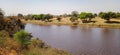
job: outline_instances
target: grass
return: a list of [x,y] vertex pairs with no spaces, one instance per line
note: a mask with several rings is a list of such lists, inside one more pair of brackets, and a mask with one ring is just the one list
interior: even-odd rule
[[47,44],[42,41],[43,40],[37,39],[32,38],[31,40],[31,44],[28,45],[27,48],[23,48],[22,49],[21,44],[17,43],[19,42],[17,41],[13,38],[10,37],[7,31],[3,30],[1,31],[0,32],[0,55],[72,55],[70,53],[64,52],[66,51],[56,49],[51,47],[47,45],[45,45]]

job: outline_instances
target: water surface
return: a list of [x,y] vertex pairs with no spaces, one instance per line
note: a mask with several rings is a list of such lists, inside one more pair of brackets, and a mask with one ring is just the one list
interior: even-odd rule
[[59,26],[53,25],[43,26],[32,24],[26,24],[25,29],[27,31],[30,33],[32,33],[32,34],[35,38],[39,38],[45,42],[49,45],[55,48],[56,48],[60,49],[65,50],[74,54],[75,55],[87,54],[90,55],[120,55],[120,29],[103,28],[94,28],[84,27],[68,26],[62,25],[64,26]]

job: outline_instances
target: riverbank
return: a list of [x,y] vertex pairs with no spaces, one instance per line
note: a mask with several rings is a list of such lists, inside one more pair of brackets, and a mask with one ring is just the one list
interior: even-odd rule
[[3,30],[1,31],[0,32],[0,55],[71,55],[71,54],[63,50],[56,49],[51,47],[52,46],[47,45],[46,43],[39,39],[33,38],[30,40],[30,44],[25,47],[26,46],[20,46],[22,45],[18,43],[20,42],[17,42],[13,37],[12,39],[10,35],[9,37],[9,33],[7,31]]
[[92,23],[83,23],[81,22],[83,21],[79,20],[76,22],[72,22],[69,20],[69,16],[68,18],[63,18],[61,22],[59,22],[55,19],[57,18],[53,18],[53,21],[52,22],[48,22],[37,20],[26,20],[28,21],[22,20],[22,22],[27,23],[29,23],[41,25],[54,25],[52,24],[57,25],[64,25],[77,26],[81,26],[92,27],[105,28],[120,28],[120,20],[115,19],[111,19],[111,22],[114,21],[115,22],[119,22],[117,23],[105,23],[105,20],[98,17],[97,17],[92,20],[96,22],[95,23],[91,22]]
[[9,19],[2,19],[1,23],[0,24],[0,55],[71,55],[71,54],[63,50],[60,50],[52,47],[48,45],[44,42],[38,38],[34,38],[31,34],[25,31],[24,30],[24,23],[21,22],[21,20],[14,18],[16,19],[12,18],[13,19],[7,18]]

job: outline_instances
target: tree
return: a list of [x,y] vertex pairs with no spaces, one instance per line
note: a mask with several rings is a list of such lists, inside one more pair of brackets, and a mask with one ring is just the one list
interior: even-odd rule
[[95,15],[91,13],[81,12],[79,16],[80,19],[82,19],[82,22],[85,23],[89,21],[91,21],[91,19],[95,17]]
[[105,12],[100,12],[98,16],[101,17],[99,16]]
[[99,13],[99,17],[103,18],[103,19],[107,20],[107,22],[111,20],[109,19],[116,18],[117,18],[117,13],[113,12],[109,11],[111,12],[103,12]]
[[44,14],[40,14],[40,16],[39,14],[40,20],[44,21],[45,19],[45,15]]
[[108,21],[110,20],[110,17],[108,13],[104,12],[103,13],[99,13],[99,17],[100,17]]
[[88,17],[90,22],[91,20],[91,19],[95,17],[92,13],[87,13],[87,19]]
[[41,14],[37,15],[32,15],[32,19],[45,21],[45,20],[50,21],[51,18],[53,18],[53,15],[49,14]]
[[50,21],[51,18],[53,18],[53,16],[49,14],[46,14],[44,18],[48,21]]
[[39,20],[40,20],[40,19],[39,15],[32,15],[32,19]]
[[85,12],[81,12],[79,16],[80,20],[81,18],[83,23],[87,22],[87,13]]
[[71,16],[70,20],[73,22],[75,22],[76,19],[77,21],[79,13],[76,11],[72,11],[70,16]]
[[112,18],[116,18],[116,13],[114,12],[108,12],[109,17]]
[[72,16],[78,17],[79,13],[76,11],[72,11],[71,15],[72,13]]
[[18,17],[19,19],[23,19],[24,18],[23,14],[20,14],[19,12]]

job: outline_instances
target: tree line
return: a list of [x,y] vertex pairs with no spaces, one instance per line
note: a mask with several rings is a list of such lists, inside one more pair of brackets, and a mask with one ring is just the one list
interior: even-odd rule
[[[105,12],[101,12],[97,14],[96,13],[86,12],[82,12],[80,13],[76,11],[72,11],[71,14],[66,14],[66,13],[62,15],[57,15],[57,16],[50,14],[33,14],[25,16],[22,14],[18,14],[18,18],[23,18],[27,20],[29,19],[32,20],[39,20],[48,22],[53,21],[51,19],[55,17],[55,19],[56,17],[59,22],[60,22],[63,17],[70,17],[70,21],[73,22],[74,22],[79,19],[81,19],[83,23],[86,23],[91,21],[93,19],[91,18],[99,17],[106,20],[108,22],[109,22],[111,18],[112,19],[115,18],[113,19],[120,18],[120,13],[118,12],[111,12],[113,11]],[[0,9],[0,15],[3,16],[5,16],[3,14],[3,10]]]
[[96,13],[84,12],[78,13],[80,12],[74,11],[72,12],[70,13],[72,14],[65,14],[57,16],[56,16],[49,14],[43,14],[33,15],[35,14],[31,15],[28,15],[29,19],[34,20],[32,19],[36,20],[49,21],[50,21],[50,19],[54,18],[52,17],[58,18],[56,19],[60,22],[63,17],[70,17],[70,21],[73,22],[74,22],[79,19],[81,19],[83,23],[85,23],[90,22],[93,18],[98,17],[99,17],[106,20],[106,21],[110,21],[110,19],[115,19],[120,18],[120,13],[118,12],[110,12],[112,11],[108,12],[101,12],[97,14]]

